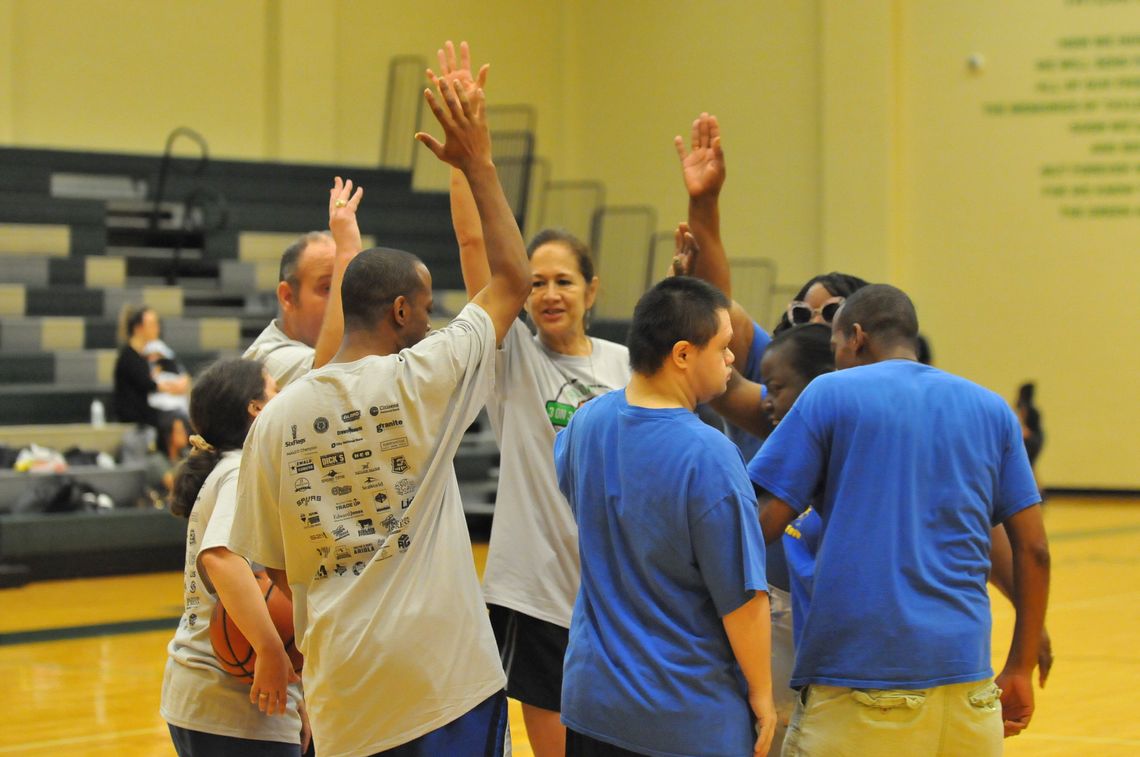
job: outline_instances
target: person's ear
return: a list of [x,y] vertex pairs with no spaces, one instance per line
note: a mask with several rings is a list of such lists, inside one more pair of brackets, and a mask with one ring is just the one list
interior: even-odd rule
[[867,333],[858,322],[852,325],[852,333],[849,339],[852,341],[853,351],[855,355],[865,355],[869,348],[869,338]]
[[599,286],[599,279],[596,275],[592,280],[587,283],[585,295],[585,310],[590,310],[595,304]]
[[400,295],[395,298],[392,307],[392,315],[393,319],[398,326],[402,326],[406,325],[410,309],[410,302],[404,295]]
[[675,343],[672,349],[671,358],[675,366],[682,370],[687,369],[695,351],[694,345],[686,340],[682,340]]
[[257,399],[251,399],[247,406],[247,411],[251,419],[255,419],[265,407],[265,402]]
[[287,281],[280,281],[277,287],[277,299],[283,311],[289,311],[295,308],[295,298],[293,289]]

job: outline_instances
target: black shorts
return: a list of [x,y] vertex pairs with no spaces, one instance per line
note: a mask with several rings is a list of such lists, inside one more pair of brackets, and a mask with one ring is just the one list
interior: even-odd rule
[[566,757],[636,757],[641,754],[606,742],[601,741],[567,728]]
[[494,631],[507,681],[506,691],[508,696],[529,705],[557,712],[561,711],[561,692],[563,676],[563,662],[568,642],[568,630],[556,625],[501,606],[488,605],[491,623]]

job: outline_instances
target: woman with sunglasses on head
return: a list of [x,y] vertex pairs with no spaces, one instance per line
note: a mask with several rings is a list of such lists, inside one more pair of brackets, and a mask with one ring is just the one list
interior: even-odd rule
[[[629,354],[625,346],[586,335],[586,322],[600,285],[587,246],[567,232],[545,229],[527,245],[533,284],[524,309],[537,332],[533,335],[521,319],[512,326],[498,352],[494,393],[486,408],[501,451],[499,482],[483,587],[507,677],[507,695],[520,701],[529,741],[537,757],[565,754],[565,729],[560,720],[563,659],[568,642],[568,631],[579,582],[579,557],[574,517],[558,486],[553,457],[554,442],[578,408],[595,397],[626,385],[630,377]],[[477,292],[489,277],[480,217],[463,174],[452,170],[451,189],[452,215],[467,293]],[[467,87],[483,86],[486,69],[473,78],[467,45],[461,45],[459,62],[450,43],[439,54],[443,72]]]

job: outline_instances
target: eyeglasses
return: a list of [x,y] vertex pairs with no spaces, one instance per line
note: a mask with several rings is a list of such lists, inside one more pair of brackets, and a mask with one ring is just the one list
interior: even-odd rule
[[787,317],[792,324],[799,325],[810,323],[816,314],[820,315],[825,323],[831,324],[837,312],[845,300],[845,297],[832,297],[819,308],[814,308],[802,301],[791,301],[787,308]]

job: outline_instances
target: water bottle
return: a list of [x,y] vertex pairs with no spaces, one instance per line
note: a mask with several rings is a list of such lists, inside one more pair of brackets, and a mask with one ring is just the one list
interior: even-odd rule
[[91,402],[90,413],[91,425],[96,428],[102,428],[105,424],[105,409],[103,404],[100,399],[96,398]]

